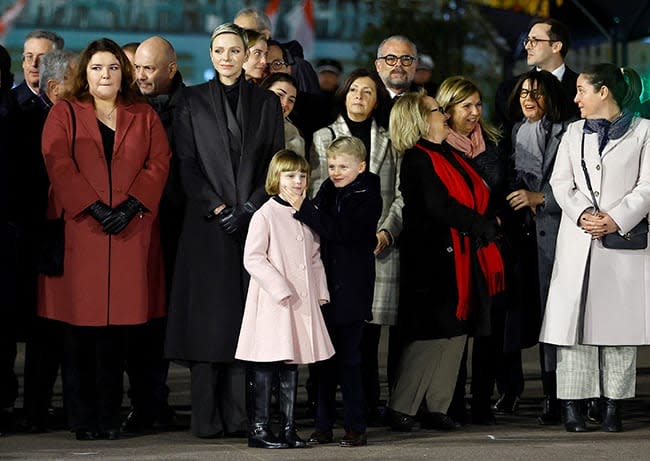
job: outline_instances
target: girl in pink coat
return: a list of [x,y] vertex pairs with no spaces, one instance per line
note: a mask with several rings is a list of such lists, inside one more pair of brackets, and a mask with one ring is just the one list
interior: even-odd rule
[[[252,217],[244,249],[244,265],[251,277],[235,358],[248,362],[247,371],[247,391],[251,424],[248,442],[249,447],[270,448],[302,448],[307,445],[297,434],[293,416],[298,382],[298,365],[324,360],[335,354],[319,307],[329,302],[329,295],[324,268],[321,260],[319,238],[311,229],[293,217],[295,210],[283,196],[283,189],[303,197],[307,188],[310,168],[306,159],[289,150],[280,150],[271,160],[265,185],[266,192],[272,196]],[[272,381],[276,372],[279,377],[281,424],[279,437],[274,436],[269,427]]]

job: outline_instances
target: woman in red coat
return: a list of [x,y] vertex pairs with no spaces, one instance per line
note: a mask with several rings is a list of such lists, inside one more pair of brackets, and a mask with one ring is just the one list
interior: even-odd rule
[[63,276],[41,276],[39,287],[39,315],[66,323],[66,331],[63,369],[64,399],[70,427],[78,439],[117,438],[122,394],[122,344],[126,326],[140,324],[164,314],[164,287],[157,215],[158,205],[168,173],[170,150],[164,129],[157,115],[132,86],[132,66],[116,43],[108,39],[99,39],[90,43],[82,53],[74,80],[71,103],[61,102],[52,107],[43,131],[42,148],[51,185],[48,211],[49,219],[63,216],[65,223],[65,251]]

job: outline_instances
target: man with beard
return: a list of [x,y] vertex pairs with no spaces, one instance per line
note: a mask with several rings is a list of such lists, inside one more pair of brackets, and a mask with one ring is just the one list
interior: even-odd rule
[[418,54],[416,46],[408,37],[400,35],[393,35],[382,41],[378,47],[375,68],[387,91],[379,94],[383,101],[378,105],[381,109],[377,115],[378,122],[387,129],[390,111],[396,98],[408,91],[414,91],[418,89],[414,82]]

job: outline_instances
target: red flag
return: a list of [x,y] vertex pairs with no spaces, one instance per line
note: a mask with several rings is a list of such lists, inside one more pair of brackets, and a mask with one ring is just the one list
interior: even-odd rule
[[287,17],[287,23],[289,27],[289,34],[288,38],[299,42],[302,46],[304,53],[306,59],[313,55],[315,38],[315,26],[313,0],[303,0],[290,11]]
[[26,5],[28,0],[18,0],[10,7],[4,12],[0,18],[0,43],[2,43],[4,38],[10,29],[14,22],[20,14]]
[[271,22],[271,32],[273,37],[273,33],[276,29],[276,25],[278,20],[281,0],[270,0],[267,5],[265,12],[269,18]]

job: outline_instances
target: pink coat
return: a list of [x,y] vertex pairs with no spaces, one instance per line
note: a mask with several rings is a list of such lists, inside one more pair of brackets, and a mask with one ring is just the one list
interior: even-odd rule
[[[329,301],[325,271],[321,260],[319,238],[310,228],[293,218],[293,209],[271,198],[252,216],[244,251],[244,266],[251,276],[238,344],[235,357],[241,360],[257,362],[268,362],[281,361],[300,364],[311,363],[329,358],[335,353],[320,309],[319,300]],[[290,298],[288,307],[281,303],[286,298]]]

